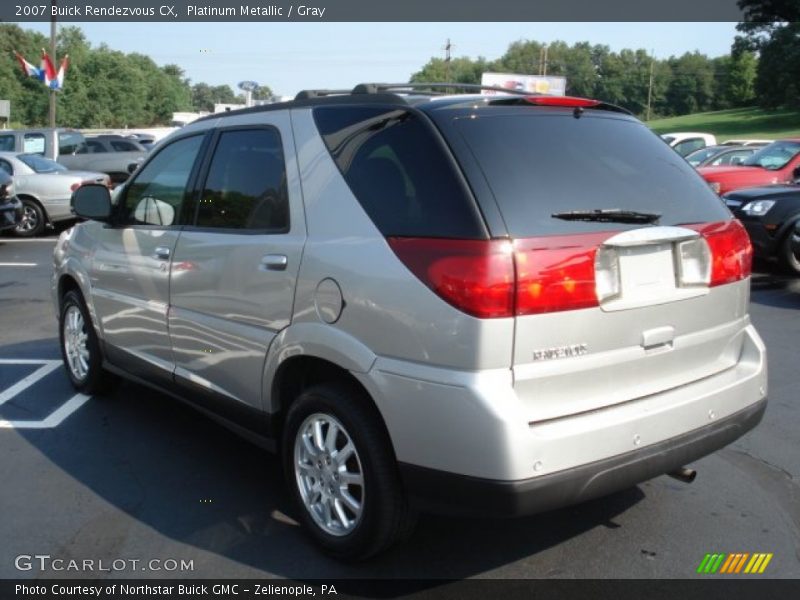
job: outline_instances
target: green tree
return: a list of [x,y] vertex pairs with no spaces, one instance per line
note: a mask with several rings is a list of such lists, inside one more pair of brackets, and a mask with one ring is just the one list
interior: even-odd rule
[[755,91],[758,103],[762,106],[772,108],[785,105],[792,106],[800,106],[800,82],[797,77],[800,72],[800,3],[796,0],[739,0],[738,5],[743,9],[745,20],[737,25],[737,30],[743,34],[737,37],[733,46],[734,55],[746,50],[758,52],[759,56],[755,86]]

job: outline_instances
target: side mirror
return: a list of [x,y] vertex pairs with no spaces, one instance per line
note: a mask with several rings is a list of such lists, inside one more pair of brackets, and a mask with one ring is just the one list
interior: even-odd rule
[[793,170],[792,177],[792,181],[796,183],[800,183],[800,165]]
[[108,189],[105,185],[97,184],[85,184],[78,188],[73,194],[71,200],[71,205],[74,213],[80,217],[103,222],[110,221],[112,210],[111,197]]
[[133,163],[129,163],[127,167],[127,171],[129,174],[133,174],[138,168],[141,163],[139,162],[131,162]]

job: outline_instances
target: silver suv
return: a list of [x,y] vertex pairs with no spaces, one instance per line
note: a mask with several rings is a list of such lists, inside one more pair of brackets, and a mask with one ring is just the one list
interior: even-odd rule
[[72,196],[76,214],[91,219],[64,233],[57,244],[52,288],[67,371],[76,389],[96,394],[117,374],[185,399],[239,432],[280,452],[300,520],[323,549],[339,558],[358,559],[375,554],[410,532],[416,510],[513,516],[580,502],[680,468],[736,439],[758,423],[767,405],[765,347],[748,319],[751,248],[746,232],[690,166],[638,121],[620,108],[581,98],[520,95],[437,94],[409,87],[372,84],[346,92],[302,92],[295,101],[214,115],[189,124],[163,143],[112,199],[103,186],[83,186]]

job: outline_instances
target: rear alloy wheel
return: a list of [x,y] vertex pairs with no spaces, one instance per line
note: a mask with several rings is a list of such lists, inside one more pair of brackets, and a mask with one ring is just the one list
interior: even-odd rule
[[360,458],[350,436],[344,426],[332,414],[314,413],[304,420],[295,438],[294,459],[294,469],[300,496],[306,509],[320,528],[332,536],[343,536],[353,531],[360,521],[363,513],[364,493],[364,476]]
[[344,383],[329,383],[306,389],[291,405],[284,425],[282,450],[286,477],[297,506],[298,517],[308,532],[326,553],[343,560],[363,560],[386,549],[396,541],[408,536],[414,523],[413,512],[409,509],[387,433],[378,413],[362,390]]
[[87,394],[93,394],[105,391],[114,380],[114,376],[102,368],[102,357],[99,343],[86,306],[80,294],[74,290],[66,293],[62,299],[60,321],[60,336],[62,357],[71,383],[77,390]]
[[785,237],[779,248],[778,259],[780,265],[785,272],[796,276],[800,276],[800,258],[793,252],[792,245],[792,232],[790,231]]
[[40,235],[44,229],[45,225],[45,216],[40,206],[34,201],[27,199],[21,199],[23,206],[22,217],[15,229],[16,235],[22,237],[34,237]]

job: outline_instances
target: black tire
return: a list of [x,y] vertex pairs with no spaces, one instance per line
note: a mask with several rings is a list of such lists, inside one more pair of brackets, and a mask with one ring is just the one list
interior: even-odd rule
[[[90,317],[89,312],[80,293],[74,290],[65,293],[62,299],[59,322],[60,346],[66,372],[74,388],[79,391],[88,395],[99,394],[109,390],[112,385],[116,380],[115,376],[107,371],[102,366],[103,360],[101,348]],[[85,336],[85,346],[88,353],[86,360],[86,373],[81,377],[70,364],[70,359],[65,341],[69,335],[67,321],[76,309],[80,315],[83,326],[79,329]]]
[[[324,552],[337,559],[351,561],[364,560],[389,548],[394,542],[409,537],[414,523],[414,514],[409,508],[402,486],[395,458],[386,432],[379,415],[363,392],[354,386],[340,383],[330,383],[312,387],[302,392],[289,409],[283,430],[282,453],[287,483],[297,508],[297,513],[307,532]],[[304,502],[295,468],[295,441],[307,419],[320,414],[334,417],[344,428],[356,450],[356,455],[363,477],[363,490],[360,498],[362,507],[360,518],[349,532],[333,536],[317,523]]]
[[778,259],[779,265],[783,271],[791,275],[800,276],[800,258],[793,253],[792,246],[792,237],[793,227],[781,242],[778,252]]
[[21,200],[23,207],[23,218],[14,230],[15,234],[20,237],[35,237],[41,234],[44,230],[46,223],[46,218],[44,212],[39,204],[35,201],[26,198]]

